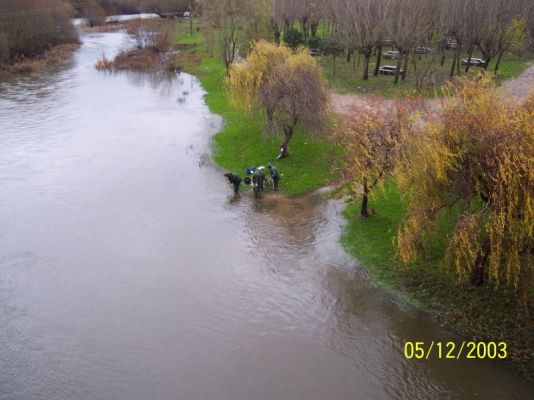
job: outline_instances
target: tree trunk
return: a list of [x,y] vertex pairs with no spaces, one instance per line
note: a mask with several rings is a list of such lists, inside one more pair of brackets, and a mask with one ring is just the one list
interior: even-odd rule
[[274,33],[275,43],[278,45],[280,45],[280,38],[281,34],[279,30],[277,28]]
[[369,66],[371,54],[370,52],[364,54],[364,63],[363,76],[363,80],[368,80],[369,76],[368,71],[369,73]]
[[406,52],[405,56],[404,54],[404,65],[402,75],[402,81],[405,81],[407,73],[408,63],[409,56],[409,52]]
[[397,61],[397,67],[395,73],[394,84],[398,84],[400,72],[400,69],[402,61],[403,56],[402,52],[399,52],[399,57]]
[[318,22],[313,22],[315,23],[310,24],[310,28],[311,34],[312,37],[316,37],[319,24]]
[[457,74],[460,75],[460,48],[458,45],[458,50],[456,54],[456,60]]
[[457,59],[456,54],[454,54],[453,59],[452,65],[450,73],[450,74],[451,79],[454,75],[456,65],[456,61]]
[[349,48],[348,50],[347,48],[347,63],[349,63],[351,59],[351,57],[353,50]]
[[484,280],[485,276],[484,269],[488,258],[490,247],[489,239],[485,239],[484,243],[480,252],[471,271],[469,279],[471,284],[475,286],[480,286],[484,284]]
[[445,51],[443,51],[442,53],[441,62],[440,60],[440,65],[443,66],[445,62]]
[[465,73],[468,73],[470,68],[470,64],[472,56],[473,50],[471,47],[469,50],[467,61],[467,64],[465,69]]
[[485,60],[484,69],[485,70],[487,71],[491,60],[491,57],[487,57]]
[[334,54],[333,59],[333,74],[335,77],[336,71],[336,57]]
[[306,41],[309,35],[308,34],[308,22],[306,18],[302,18],[300,22],[301,22],[301,28],[303,33],[304,39],[304,41]]
[[377,49],[377,56],[375,68],[374,72],[374,76],[377,76],[379,72],[379,69],[381,65],[382,50],[382,46],[378,46]]
[[280,151],[278,156],[277,159],[287,158],[289,156],[288,145],[293,133],[293,128],[289,128],[286,130],[285,128],[284,131],[285,135],[284,140],[281,146],[280,147]]
[[502,57],[504,53],[504,50],[500,51],[502,52],[499,52],[495,67],[494,69],[494,73],[497,74],[500,64]]
[[364,182],[363,189],[363,195],[361,204],[360,215],[361,218],[367,218],[369,217],[368,206],[368,201],[369,189],[367,183],[368,182]]

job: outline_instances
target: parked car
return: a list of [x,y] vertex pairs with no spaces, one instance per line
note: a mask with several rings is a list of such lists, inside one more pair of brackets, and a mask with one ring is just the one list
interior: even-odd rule
[[398,59],[400,55],[401,54],[397,51],[396,51],[390,50],[392,51],[387,51],[383,53],[383,57],[386,59]]
[[[396,74],[397,68],[396,66],[392,65],[384,65],[379,68],[379,74],[384,75],[388,75],[392,76]],[[405,71],[402,69],[400,69],[400,72],[401,74]]]
[[485,64],[485,60],[479,58],[475,58],[467,59],[467,58],[462,60],[462,65],[467,65],[469,62],[469,65],[474,66],[483,67]]
[[456,49],[457,47],[457,42],[455,40],[451,39],[447,39],[445,43],[445,48],[448,49]]
[[428,54],[433,52],[433,50],[432,49],[428,47],[422,46],[423,47],[418,47],[415,49],[415,53],[418,54]]

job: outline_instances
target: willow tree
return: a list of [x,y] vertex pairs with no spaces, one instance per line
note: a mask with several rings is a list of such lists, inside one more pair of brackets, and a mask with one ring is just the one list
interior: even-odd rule
[[250,111],[255,110],[260,110],[265,113],[266,119],[265,132],[275,134],[283,133],[283,141],[280,147],[279,159],[289,156],[289,143],[296,129],[300,126],[311,133],[321,133],[325,129],[329,102],[326,86],[319,67],[314,58],[305,51],[294,53],[288,48],[284,46],[277,46],[263,41],[256,43],[252,50],[243,63],[232,66],[227,81],[233,105]]
[[408,211],[399,231],[397,241],[400,257],[408,262],[417,258],[428,234],[436,231],[442,211],[449,210],[448,215],[458,215],[449,243],[448,258],[461,279],[469,279],[473,285],[481,285],[488,279],[498,284],[513,287],[523,294],[532,293],[534,273],[533,269],[534,229],[534,95],[520,105],[508,97],[486,76],[474,81],[462,80],[455,96],[447,100],[442,110],[426,124],[421,135],[414,139],[408,159],[398,168],[397,177],[401,191],[407,195]]
[[343,177],[349,188],[353,193],[361,193],[362,197],[360,212],[362,218],[369,218],[368,201],[371,191],[381,185],[385,180],[393,175],[398,159],[403,155],[404,145],[411,130],[417,104],[411,100],[406,99],[391,104],[381,100],[373,100],[365,107],[354,108],[344,118],[340,129],[334,134],[334,138],[345,150]]

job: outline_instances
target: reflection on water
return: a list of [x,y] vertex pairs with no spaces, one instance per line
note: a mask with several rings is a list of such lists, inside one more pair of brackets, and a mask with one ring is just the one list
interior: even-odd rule
[[223,123],[206,109],[197,80],[189,75],[97,72],[92,65],[103,52],[110,56],[129,41],[123,33],[82,35],[84,43],[72,61],[43,72],[0,82],[0,378],[0,399],[327,399],[530,398],[534,390],[497,365],[482,362],[408,361],[402,357],[403,341],[451,339],[425,315],[376,286],[365,271],[348,258],[338,245],[342,204],[325,201],[320,194],[288,199],[273,193],[255,202],[247,191],[234,199],[219,170],[209,160],[210,137]]

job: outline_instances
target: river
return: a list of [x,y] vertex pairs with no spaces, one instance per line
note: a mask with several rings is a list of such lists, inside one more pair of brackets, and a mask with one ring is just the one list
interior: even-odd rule
[[247,193],[234,200],[220,170],[210,162],[210,137],[223,123],[204,106],[202,89],[194,76],[133,73],[107,73],[94,70],[94,62],[104,53],[111,58],[128,40],[124,32],[82,34],[83,44],[71,60],[42,72],[0,82],[0,400],[135,399],[239,400],[246,399],[534,399],[534,390],[497,363],[469,361],[404,360],[403,341],[451,339],[430,317],[372,282],[363,268],[355,267],[338,244],[342,204],[324,201],[319,194],[289,200],[273,194],[256,201]]

